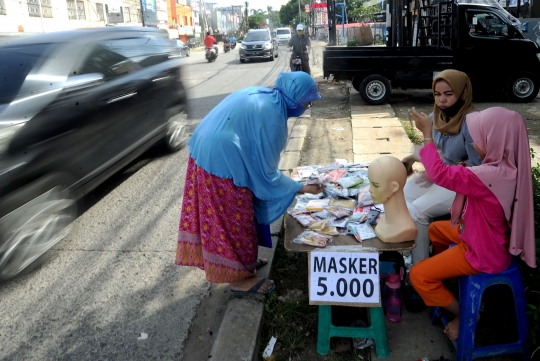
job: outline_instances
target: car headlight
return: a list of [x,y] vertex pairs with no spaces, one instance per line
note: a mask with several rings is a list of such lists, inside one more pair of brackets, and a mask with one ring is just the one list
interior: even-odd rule
[[21,127],[19,126],[12,126],[6,128],[0,129],[0,153],[5,152],[8,147],[11,140],[19,129]]
[[265,43],[264,45],[264,49],[270,49],[272,48],[272,44],[270,43]]
[[244,45],[240,45],[240,48],[245,50],[246,48],[246,46]]

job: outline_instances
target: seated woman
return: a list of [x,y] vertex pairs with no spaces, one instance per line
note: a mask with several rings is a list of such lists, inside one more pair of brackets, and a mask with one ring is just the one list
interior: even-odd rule
[[[531,168],[528,137],[525,123],[520,114],[500,107],[494,107],[467,116],[468,127],[474,142],[473,146],[483,162],[479,167],[450,166],[442,162],[433,141],[427,140],[420,154],[428,176],[434,183],[457,193],[451,209],[451,221],[434,222],[429,228],[429,236],[433,244],[436,255],[413,266],[410,272],[410,278],[414,287],[427,305],[444,307],[456,316],[445,328],[445,332],[452,341],[458,339],[459,321],[459,302],[443,283],[445,279],[484,272],[492,274],[504,271],[511,263],[511,255],[520,255],[530,267],[536,267],[535,252]],[[418,129],[427,137],[432,136],[431,123],[428,118],[416,117],[415,122]],[[458,246],[448,248],[452,243]]]
[[[433,112],[428,116],[423,113],[415,115],[432,121],[431,132],[426,139],[433,141],[444,162],[449,165],[464,163],[470,166],[480,165],[481,161],[472,146],[472,140],[468,131],[466,119],[471,112],[475,111],[472,101],[472,85],[467,75],[460,71],[448,69],[442,72],[434,79],[432,88],[435,101]],[[408,208],[418,229],[418,235],[416,239],[416,246],[412,251],[412,261],[414,265],[429,256],[430,241],[428,235],[428,228],[434,218],[446,215],[455,197],[455,192],[444,188],[432,183],[424,171],[409,178],[404,188],[404,193]],[[414,161],[420,161],[417,155],[412,155],[402,160],[410,171]]]

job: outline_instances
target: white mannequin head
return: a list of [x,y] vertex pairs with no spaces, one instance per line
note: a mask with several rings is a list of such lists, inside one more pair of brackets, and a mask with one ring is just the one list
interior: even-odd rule
[[388,201],[397,191],[402,191],[407,179],[406,169],[403,163],[397,158],[389,156],[385,156],[375,159],[370,165],[368,169],[368,177],[370,181],[370,186],[369,191],[375,204],[384,203]]

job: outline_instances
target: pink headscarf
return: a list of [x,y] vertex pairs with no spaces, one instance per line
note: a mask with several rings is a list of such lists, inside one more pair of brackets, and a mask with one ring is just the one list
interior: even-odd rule
[[[511,229],[509,252],[513,255],[521,255],[522,259],[531,267],[536,267],[532,181],[529,145],[528,137],[524,120],[519,113],[500,107],[493,107],[482,111],[473,113],[467,115],[467,125],[472,138],[478,148],[484,152],[486,156],[481,165],[469,168],[494,194],[503,208],[506,218]],[[465,200],[465,196],[457,194],[451,210],[453,226],[458,223]]]

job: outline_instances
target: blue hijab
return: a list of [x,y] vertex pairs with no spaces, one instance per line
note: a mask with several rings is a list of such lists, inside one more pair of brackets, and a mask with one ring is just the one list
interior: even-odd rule
[[198,125],[188,143],[191,155],[197,165],[209,173],[222,178],[232,179],[236,186],[249,188],[254,194],[254,206],[257,223],[270,224],[282,215],[294,199],[302,184],[284,176],[278,168],[281,153],[286,145],[288,137],[287,119],[288,110],[296,108],[303,104],[320,98],[315,81],[305,72],[280,73],[275,83],[277,88],[251,87],[234,92],[227,97],[210,112]]

